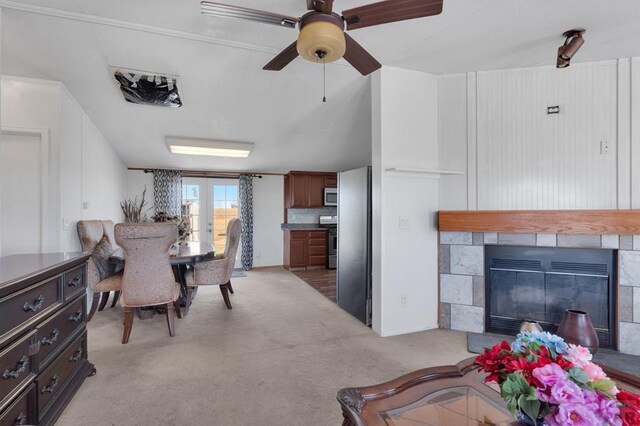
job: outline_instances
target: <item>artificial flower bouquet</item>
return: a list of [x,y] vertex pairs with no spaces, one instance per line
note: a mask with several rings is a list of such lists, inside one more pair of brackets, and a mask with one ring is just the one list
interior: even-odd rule
[[536,424],[542,424],[550,426],[566,426],[570,425],[583,426],[640,426],[640,396],[619,390],[613,381],[609,379],[600,367],[591,361],[592,356],[589,350],[580,346],[565,343],[561,337],[545,332],[521,332],[511,344],[504,341],[478,356],[474,363],[489,374],[485,381],[496,381],[509,410],[514,414],[523,413]]

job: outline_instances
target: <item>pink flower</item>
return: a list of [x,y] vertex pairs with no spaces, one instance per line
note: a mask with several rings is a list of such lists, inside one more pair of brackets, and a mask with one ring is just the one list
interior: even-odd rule
[[545,421],[551,426],[592,426],[601,425],[602,423],[589,406],[582,403],[567,403],[565,404],[560,404],[554,412],[545,417]]
[[621,426],[621,420],[619,416],[620,411],[617,399],[610,399],[599,392],[596,391],[583,389],[582,392],[585,403],[585,407],[589,408],[599,420],[598,424],[606,424],[609,426]]
[[590,380],[595,381],[606,378],[607,377],[601,367],[591,362],[587,362],[582,368],[587,375],[589,376]]
[[551,389],[549,402],[556,404],[562,404],[566,402],[573,403],[584,403],[584,398],[582,394],[582,390],[572,381],[567,379],[555,383]]
[[553,386],[557,381],[562,380],[562,381],[566,380],[568,376],[567,372],[562,369],[558,364],[552,363],[554,364],[548,364],[543,367],[540,367],[533,370],[532,374],[535,378],[539,380],[543,387],[544,388]]
[[569,344],[569,347],[567,351],[567,355],[564,356],[575,365],[581,367],[588,363],[592,361],[592,355],[588,349],[574,344]]
[[559,380],[547,389],[536,389],[536,395],[541,402],[547,402],[552,404],[575,403],[584,403],[584,398],[581,390],[575,383],[568,379],[562,379],[564,380]]

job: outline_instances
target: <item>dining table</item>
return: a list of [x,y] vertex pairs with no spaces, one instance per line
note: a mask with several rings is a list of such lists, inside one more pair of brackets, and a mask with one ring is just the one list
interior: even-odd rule
[[[169,250],[169,262],[173,269],[175,278],[180,285],[180,302],[182,307],[185,307],[187,302],[187,294],[186,271],[197,263],[206,261],[216,259],[216,253],[214,245],[208,242],[188,241],[174,244]],[[122,248],[118,248],[110,255],[110,259],[115,262],[126,262],[126,257]],[[192,302],[195,297],[197,286],[192,294]]]
[[[181,306],[185,307],[187,302],[187,285],[185,276],[188,269],[197,263],[215,259],[216,257],[215,247],[210,242],[197,242],[189,241],[178,244],[178,250],[170,250],[170,254],[169,261],[173,268],[176,279],[180,284],[181,290]],[[192,301],[197,291],[197,286],[192,294]]]

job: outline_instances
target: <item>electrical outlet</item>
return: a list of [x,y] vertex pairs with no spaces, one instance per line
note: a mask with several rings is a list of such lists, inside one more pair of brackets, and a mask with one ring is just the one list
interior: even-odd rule
[[401,298],[401,307],[406,307],[407,305],[407,297],[406,295],[402,295]]
[[601,155],[606,155],[610,153],[610,145],[608,141],[600,141],[600,147]]
[[399,220],[399,229],[410,229],[410,227],[411,227],[409,218],[405,217],[400,217]]

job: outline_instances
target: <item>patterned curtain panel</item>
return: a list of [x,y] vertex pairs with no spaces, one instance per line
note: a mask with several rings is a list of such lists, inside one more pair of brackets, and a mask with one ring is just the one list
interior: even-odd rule
[[182,176],[180,171],[158,170],[153,171],[155,213],[164,212],[170,215],[181,216],[182,202]]
[[241,220],[241,241],[242,245],[241,258],[242,268],[247,271],[252,269],[253,263],[253,180],[252,176],[246,175],[241,175],[239,179],[239,197],[240,211],[239,216]]

